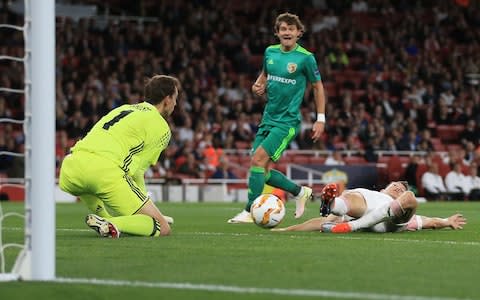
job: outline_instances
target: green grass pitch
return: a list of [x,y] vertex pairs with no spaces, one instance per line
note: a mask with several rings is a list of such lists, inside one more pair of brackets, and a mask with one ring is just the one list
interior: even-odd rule
[[[480,293],[480,203],[445,202],[421,204],[417,213],[445,217],[459,211],[467,217],[468,223],[462,231],[446,230],[381,234],[369,233],[357,233],[341,235],[322,234],[316,232],[294,233],[276,233],[251,225],[227,225],[226,220],[240,210],[244,204],[206,203],[159,203],[162,212],[175,218],[172,235],[165,238],[126,237],[115,240],[100,238],[82,222],[88,210],[81,204],[57,204],[56,209],[56,282],[0,282],[0,299],[245,299],[397,299],[401,300],[464,299],[480,299]],[[3,242],[23,241],[23,220],[12,218],[3,222]],[[288,203],[286,216],[282,226],[294,224],[294,203]],[[0,204],[5,212],[23,211],[23,203],[4,203]],[[318,215],[318,202],[309,204],[304,220]],[[6,250],[7,269],[11,268],[18,249]]]

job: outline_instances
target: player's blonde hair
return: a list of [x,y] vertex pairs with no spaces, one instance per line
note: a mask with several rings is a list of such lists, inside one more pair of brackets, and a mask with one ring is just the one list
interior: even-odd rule
[[305,31],[305,27],[298,16],[297,15],[286,12],[281,14],[277,16],[275,23],[274,29],[276,34],[278,33],[279,29],[281,23],[284,22],[289,25],[295,25],[299,31],[303,34]]

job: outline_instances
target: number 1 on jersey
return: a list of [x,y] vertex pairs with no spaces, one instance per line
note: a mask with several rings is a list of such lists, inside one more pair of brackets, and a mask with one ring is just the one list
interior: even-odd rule
[[132,110],[124,110],[126,111],[122,111],[116,116],[109,121],[105,123],[104,122],[103,129],[107,130],[116,123],[126,116],[132,112],[134,111]]

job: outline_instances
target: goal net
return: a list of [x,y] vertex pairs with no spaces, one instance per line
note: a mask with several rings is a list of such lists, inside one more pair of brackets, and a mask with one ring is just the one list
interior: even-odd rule
[[[12,93],[24,95],[24,119],[0,118],[0,124],[18,124],[23,125],[24,145],[24,153],[18,153],[10,151],[1,151],[0,156],[15,156],[24,157],[24,177],[15,182],[9,178],[0,178],[0,192],[9,188],[22,186],[24,190],[24,209],[23,214],[16,212],[8,212],[0,207],[0,280],[51,280],[55,278],[55,202],[54,198],[55,176],[55,163],[54,158],[55,138],[55,5],[54,0],[25,0],[21,11],[24,15],[24,25],[0,24],[0,31],[9,30],[19,31],[23,33],[24,43],[24,52],[22,57],[0,53],[0,62],[23,63],[24,71],[24,87],[19,89],[0,86],[0,93]],[[16,217],[24,218],[24,244],[5,242],[4,225],[7,219]],[[16,248],[20,250],[11,270],[7,270],[6,251],[11,248]],[[12,65],[7,63],[6,70]],[[8,46],[2,48],[8,50]]]

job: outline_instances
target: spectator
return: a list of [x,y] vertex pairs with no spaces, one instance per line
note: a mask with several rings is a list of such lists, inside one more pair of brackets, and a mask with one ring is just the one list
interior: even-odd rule
[[231,169],[228,158],[224,155],[220,160],[220,162],[216,169],[216,171],[212,174],[210,178],[215,179],[237,179],[237,177],[231,170]]
[[460,137],[462,145],[466,145],[468,141],[469,142],[474,143],[472,144],[478,145],[480,140],[480,134],[478,130],[477,131],[476,121],[472,119],[469,119],[467,123],[465,129],[461,132]]
[[465,177],[467,177],[466,184],[467,182],[466,188],[468,195],[468,199],[471,200],[480,200],[480,178],[478,175],[478,169],[477,165],[474,163],[470,165],[469,170],[469,174]]
[[352,12],[367,12],[368,10],[368,5],[366,1],[362,0],[354,0],[351,5],[351,8]]
[[339,20],[332,9],[328,10],[328,11],[327,15],[322,18],[318,19],[318,20],[313,22],[312,27],[312,32],[315,33],[319,32],[323,30],[331,30],[337,27],[339,22]]
[[467,180],[465,176],[462,172],[462,162],[459,162],[451,164],[452,171],[448,172],[445,178],[445,185],[448,191],[452,196],[454,200],[463,200],[468,193]]
[[178,169],[178,172],[185,175],[196,178],[201,178],[203,177],[203,173],[201,169],[199,164],[195,158],[194,154],[190,153],[188,153],[186,157],[186,160],[182,163]]
[[212,133],[206,133],[204,140],[201,141],[198,146],[201,150],[205,165],[206,177],[210,177],[208,175],[214,173],[217,169],[222,158],[223,154],[223,150],[219,147],[215,147]]
[[444,182],[438,171],[438,163],[431,163],[429,166],[429,170],[422,175],[421,182],[425,192],[425,196],[429,199],[436,200],[448,200],[447,191]]
[[326,165],[330,166],[341,165],[345,165],[341,152],[337,151],[333,151],[331,152],[330,152],[324,163]]
[[410,156],[410,159],[405,171],[405,179],[408,183],[409,189],[410,190],[416,195],[418,195],[418,192],[416,178],[417,171],[420,160],[420,157],[417,155],[414,155]]
[[[271,16],[271,1],[255,2],[255,9],[249,11],[248,17],[260,30],[256,33],[244,26],[245,14],[237,12],[234,5],[221,4],[214,7],[202,1],[179,2],[173,15],[168,14],[171,5],[154,6],[153,2],[147,0],[141,12],[133,3],[116,1],[111,9],[140,15],[170,15],[153,23],[129,21],[103,24],[62,18],[62,26],[57,26],[57,101],[57,129],[68,129],[69,137],[75,139],[82,137],[99,116],[124,103],[136,102],[145,76],[156,72],[176,74],[185,83],[184,94],[187,100],[181,102],[185,107],[173,119],[181,133],[178,137],[185,141],[199,122],[204,123],[204,130],[211,130],[213,123],[223,125],[237,120],[239,111],[246,113],[249,123],[254,122],[252,111],[261,112],[264,101],[246,89],[255,78],[260,62],[255,59],[273,39],[263,21]],[[342,2],[336,1],[315,0],[301,4],[309,13],[305,15],[305,22],[312,29],[304,41],[316,56],[326,58],[328,53],[344,52],[348,60],[348,71],[332,71],[331,63],[326,59],[320,63],[322,80],[329,81],[336,80],[328,90],[333,100],[345,81],[353,81],[356,88],[365,83],[366,94],[359,99],[365,106],[366,113],[373,116],[375,106],[382,106],[385,121],[390,122],[398,111],[407,118],[414,116],[419,129],[438,124],[464,123],[468,120],[477,120],[480,100],[476,81],[465,75],[478,73],[480,62],[478,55],[480,40],[478,35],[471,34],[478,26],[478,4],[460,8],[451,1],[441,1],[441,6],[423,1],[418,5],[389,0],[380,2],[360,0]],[[356,111],[356,96],[352,93],[351,105],[333,103],[346,117],[339,122],[327,118],[329,133],[342,131],[341,144],[349,134],[361,135],[351,115]],[[5,62],[5,71],[0,76],[0,86],[13,88],[23,86],[22,65],[15,62]],[[23,113],[19,96],[5,93],[0,97],[0,116],[15,117]],[[4,42],[9,45],[3,54],[13,54],[24,44],[11,33],[5,31]],[[418,104],[420,95],[423,105],[403,110],[402,91],[407,91]],[[228,128],[221,140],[222,148],[234,148],[238,135],[232,136]],[[207,16],[200,22],[191,22],[181,17],[181,16]],[[22,22],[21,18],[7,10],[4,14],[7,19]],[[400,125],[395,121],[387,125],[386,136],[396,136],[389,131]],[[368,22],[361,22],[363,30],[353,27],[364,19],[375,19],[374,26]],[[188,114],[192,124],[188,127],[178,115]],[[313,144],[296,140],[300,149],[310,148]],[[299,9],[296,4],[286,1],[281,8]],[[419,15],[433,15],[433,21],[413,17]],[[228,16],[228,24],[223,21],[222,16]],[[318,6],[327,14],[318,13]],[[199,40],[208,40],[204,46]],[[253,109],[249,100],[253,98]],[[396,18],[405,21],[397,23]],[[478,146],[478,136],[474,142]],[[304,139],[308,138],[307,130]]]

